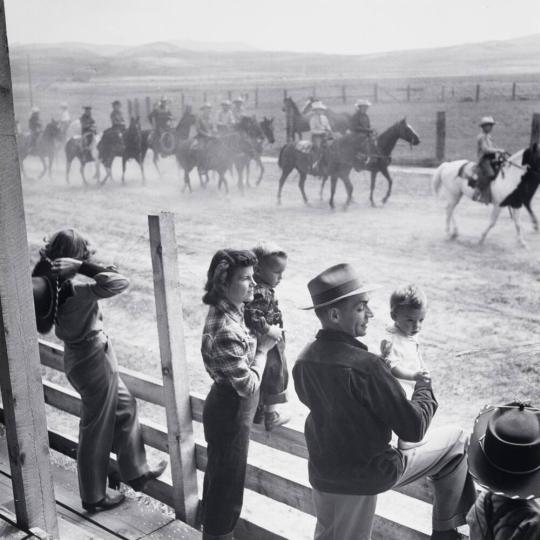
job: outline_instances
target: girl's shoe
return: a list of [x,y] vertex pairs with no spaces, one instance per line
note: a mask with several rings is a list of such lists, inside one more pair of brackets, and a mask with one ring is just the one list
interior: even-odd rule
[[117,493],[111,496],[107,494],[102,500],[96,503],[87,503],[83,501],[82,504],[83,509],[91,513],[94,513],[102,511],[109,510],[121,504],[125,499],[125,495],[122,493]]
[[290,415],[283,414],[277,411],[269,411],[264,413],[264,418],[265,430],[269,431],[290,421]]
[[126,483],[134,490],[139,492],[144,490],[148,482],[161,476],[165,470],[167,466],[167,461],[161,460],[155,468],[149,470],[144,474],[139,477]]

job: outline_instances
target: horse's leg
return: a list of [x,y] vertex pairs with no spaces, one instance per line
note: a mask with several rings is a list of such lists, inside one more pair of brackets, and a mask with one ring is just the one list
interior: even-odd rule
[[321,180],[320,195],[320,199],[322,202],[323,198],[324,187],[328,179],[328,175],[324,175]]
[[141,157],[137,160],[141,171],[142,179],[142,184],[144,185],[146,184],[146,180],[144,168],[144,160],[141,155]]
[[245,169],[245,184],[246,188],[250,188],[251,187],[249,179],[250,171],[250,160],[248,159],[246,160]]
[[237,170],[238,178],[238,187],[240,191],[240,192],[243,196],[245,192],[244,188],[243,173],[245,165],[245,163],[242,159],[241,161],[235,163],[235,166]]
[[281,178],[280,176],[279,182],[277,198],[277,202],[280,206],[282,202],[282,190],[285,182],[292,170],[291,168],[284,168],[282,171]]
[[125,184],[125,173],[127,160],[125,156],[122,156],[122,175],[121,180],[122,184]]
[[528,247],[523,237],[521,225],[520,221],[520,217],[521,213],[519,208],[510,208],[510,214],[515,226],[519,244],[523,247]]
[[85,167],[86,163],[83,161],[81,161],[80,170],[81,176],[85,185],[88,185],[88,183],[85,176]]
[[524,203],[525,206],[530,216],[531,220],[532,221],[534,230],[537,232],[539,231],[539,225],[538,220],[534,212],[531,207],[531,201],[529,201]]
[[223,185],[225,189],[225,194],[228,195],[229,193],[228,183],[225,176],[226,172],[224,171],[220,171],[218,172],[219,176],[218,186],[220,189],[222,184]]
[[39,176],[38,179],[42,179],[45,175],[47,171],[47,164],[45,159],[43,156],[39,156],[41,161],[42,167],[42,171]]
[[381,172],[388,182],[388,186],[386,195],[383,197],[382,201],[381,201],[383,205],[387,202],[391,194],[393,182],[387,167],[381,167]]
[[184,170],[184,186],[182,192],[184,192],[187,186],[188,189],[191,194],[193,192],[191,184],[190,177],[188,170]]
[[331,177],[331,194],[329,202],[330,208],[333,209],[335,208],[334,199],[337,183],[337,176],[333,175]]
[[370,203],[373,208],[377,206],[374,200],[374,191],[376,183],[377,169],[372,169],[371,172],[370,194]]
[[160,169],[158,165],[158,161],[159,155],[157,151],[153,150],[153,162],[156,169],[160,178],[161,178],[161,173]]
[[490,222],[488,226],[481,236],[479,243],[479,244],[483,244],[490,230],[494,227],[496,223],[501,210],[501,208],[499,205],[495,204],[493,207],[490,218]]
[[256,161],[259,167],[259,175],[256,186],[257,185],[258,186],[261,182],[265,171],[264,166],[262,162],[261,156],[257,156]]
[[349,176],[349,172],[341,176],[344,183],[346,189],[347,195],[347,199],[344,206],[344,210],[347,210],[351,203],[352,199],[353,190],[353,186]]
[[458,231],[454,216],[454,212],[457,205],[461,199],[461,192],[457,197],[447,203],[446,212],[446,232],[449,239],[454,240],[458,237]]
[[305,205],[309,206],[309,202],[307,196],[305,192],[305,185],[307,177],[307,172],[301,171],[300,173],[299,186]]

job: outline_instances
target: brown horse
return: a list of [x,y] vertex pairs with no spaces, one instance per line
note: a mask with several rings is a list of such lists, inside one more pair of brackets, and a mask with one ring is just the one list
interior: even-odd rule
[[56,146],[57,142],[61,141],[62,134],[59,123],[53,119],[46,126],[42,133],[38,135],[34,143],[31,142],[31,133],[26,133],[18,137],[17,141],[20,165],[21,170],[23,177],[27,177],[24,167],[24,162],[27,157],[32,156],[39,157],[43,168],[38,178],[41,179],[47,172],[50,179],[52,176],[52,168]]
[[[334,196],[338,178],[344,182],[347,193],[347,201],[345,207],[348,207],[352,199],[353,187],[350,178],[350,174],[353,168],[358,171],[363,170],[371,170],[371,182],[370,203],[375,206],[373,195],[377,173],[381,172],[388,181],[388,190],[382,202],[386,203],[391,194],[392,180],[388,171],[388,167],[391,161],[391,154],[398,140],[402,139],[413,146],[419,144],[420,140],[417,134],[404,118],[390,127],[377,138],[377,145],[378,154],[371,157],[366,165],[359,158],[359,154],[365,152],[366,140],[364,134],[350,133],[330,143],[324,151],[321,161],[323,170],[317,175],[323,177],[321,192],[327,178],[330,177],[332,187],[330,205],[334,209]],[[283,172],[279,180],[278,197],[278,204],[281,203],[282,188],[287,178],[295,168],[300,173],[299,187],[305,204],[309,204],[305,191],[305,184],[308,174],[312,174],[313,154],[304,152],[299,150],[296,143],[290,143],[281,148],[278,163]]]
[[299,139],[301,139],[304,132],[310,131],[309,118],[302,114],[294,101],[290,96],[283,99],[283,105],[282,109],[285,113],[286,119],[286,141],[294,141],[297,134]]

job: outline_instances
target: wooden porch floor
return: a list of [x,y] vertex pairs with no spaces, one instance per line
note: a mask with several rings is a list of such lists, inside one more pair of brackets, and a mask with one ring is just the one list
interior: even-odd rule
[[[59,525],[60,540],[138,540],[142,539],[165,540],[200,540],[201,533],[181,522],[144,503],[144,499],[127,498],[126,502],[115,509],[91,515],[82,509],[79,496],[76,472],[53,464],[52,468]],[[39,532],[33,535],[19,530],[15,525],[14,505],[6,440],[5,435],[1,433],[0,438],[0,538],[14,540],[40,538]]]

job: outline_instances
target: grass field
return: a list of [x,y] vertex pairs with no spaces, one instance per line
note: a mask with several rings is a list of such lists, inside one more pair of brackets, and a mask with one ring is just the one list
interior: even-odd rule
[[[165,160],[165,176],[160,181],[153,172],[143,188],[134,164],[128,170],[126,187],[114,182],[102,187],[82,188],[77,173],[68,187],[59,173],[52,181],[25,180],[24,191],[29,240],[33,261],[44,235],[64,226],[74,226],[92,235],[102,259],[115,262],[131,280],[130,292],[105,303],[106,327],[115,344],[121,364],[159,377],[159,359],[146,214],[167,210],[176,212],[186,338],[192,389],[204,392],[210,385],[199,354],[200,335],[206,310],[200,301],[207,265],[215,249],[227,246],[249,247],[266,238],[279,242],[290,255],[290,264],[278,293],[285,314],[290,364],[318,329],[314,314],[297,309],[308,301],[306,282],[315,274],[334,262],[348,261],[356,265],[367,280],[380,282],[384,288],[372,296],[375,315],[366,341],[376,350],[389,317],[387,303],[391,289],[402,282],[415,281],[427,290],[430,306],[422,338],[426,347],[426,360],[432,371],[436,392],[441,404],[437,419],[470,425],[477,410],[486,402],[499,402],[524,396],[538,401],[540,340],[538,336],[540,284],[539,256],[540,237],[525,223],[529,251],[518,248],[510,218],[505,213],[483,248],[476,245],[479,233],[486,223],[489,209],[466,200],[457,213],[463,238],[454,243],[444,240],[442,203],[431,198],[428,175],[396,171],[395,193],[386,208],[370,209],[367,199],[367,177],[355,175],[355,201],[348,212],[328,210],[326,204],[319,203],[317,181],[308,181],[308,192],[315,205],[309,209],[302,205],[294,178],[285,186],[283,207],[274,205],[278,171],[271,163],[262,184],[242,197],[233,186],[227,198],[212,187],[182,196],[173,160]],[[297,421],[304,412],[292,393],[291,400]],[[39,164],[28,161],[28,171],[36,173]],[[337,201],[345,198],[341,187]]]

